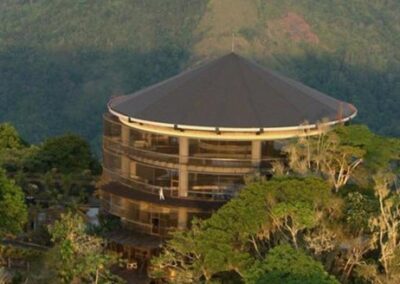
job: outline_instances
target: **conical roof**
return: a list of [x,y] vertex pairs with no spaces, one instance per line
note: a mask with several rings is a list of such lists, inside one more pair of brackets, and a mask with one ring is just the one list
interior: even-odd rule
[[261,128],[292,127],[300,125],[306,121],[312,125],[324,119],[332,121],[353,117],[357,111],[351,104],[339,101],[307,86],[254,63],[236,54],[231,53],[191,70],[182,73],[165,81],[139,91],[131,95],[121,97],[110,102],[111,111],[133,118],[147,121],[177,125],[205,127],[234,128]]

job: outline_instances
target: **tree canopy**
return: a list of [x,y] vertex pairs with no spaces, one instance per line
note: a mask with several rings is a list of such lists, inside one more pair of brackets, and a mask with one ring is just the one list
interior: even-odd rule
[[23,227],[27,221],[27,206],[25,205],[25,201],[24,194],[19,186],[16,185],[13,180],[8,179],[4,171],[5,170],[0,169],[0,238],[9,235],[14,235],[19,233],[22,231]]
[[18,149],[23,147],[27,145],[26,144],[19,135],[17,131],[11,124],[7,123],[0,123],[0,151],[2,151],[10,149]]
[[44,272],[44,278],[61,283],[120,283],[121,279],[110,272],[110,266],[118,263],[118,259],[117,255],[106,250],[104,240],[87,232],[87,228],[84,221],[81,216],[70,212],[62,214],[60,220],[57,220],[54,224],[49,226],[49,231],[54,245],[47,254],[47,271]]
[[[359,109],[358,120],[381,134],[399,136],[400,132],[398,107],[400,103],[399,92],[399,40],[397,36],[399,28],[400,3],[396,0],[374,1],[359,1],[337,0],[333,6],[331,0],[319,0],[316,5],[314,0],[282,0],[214,1],[193,0],[133,1],[125,0],[113,1],[99,0],[95,1],[31,0],[3,0],[0,4],[0,88],[0,120],[12,122],[30,143],[37,143],[49,137],[72,131],[80,134],[100,149],[101,115],[110,96],[117,94],[127,94],[165,79],[206,60],[229,52],[234,31],[237,43],[236,51],[284,74],[288,75],[332,96],[352,103]],[[37,19],[45,14],[52,14],[45,22]],[[102,24],[97,21],[100,16]]]
[[91,152],[89,144],[79,136],[71,134],[64,135],[48,139],[44,141],[43,145],[40,146],[39,150],[33,158],[33,163],[37,171],[44,172],[54,169],[62,173],[72,173],[81,172],[85,170],[90,170],[98,174],[100,170],[100,165]]
[[322,264],[306,254],[304,251],[295,249],[288,245],[278,245],[270,250],[265,259],[259,264],[259,268],[262,274],[255,282],[257,284],[279,284],[283,283],[288,284],[337,284],[339,283],[334,277],[329,275],[324,269]]
[[398,283],[400,276],[398,268],[400,256],[399,249],[399,231],[400,227],[398,178],[399,144],[400,140],[378,136],[363,126],[356,125],[348,127],[337,127],[319,135],[294,139],[282,149],[288,156],[288,164],[275,164],[275,176],[269,179],[256,178],[242,189],[239,195],[228,202],[208,219],[193,221],[190,231],[176,232],[163,248],[162,254],[152,260],[152,276],[178,283],[240,281],[247,283],[339,283]]
[[[187,232],[176,232],[172,240],[167,242],[164,253],[153,261],[154,270],[153,275],[158,277],[166,271],[172,271],[176,281],[184,283],[195,282],[204,277],[208,282],[219,273],[233,271],[245,279],[249,278],[253,268],[267,253],[270,245],[278,244],[282,241],[291,243],[297,248],[298,241],[307,230],[314,228],[321,217],[321,212],[332,208],[332,201],[333,197],[328,184],[322,180],[312,177],[303,178],[295,177],[273,179],[267,182],[258,182],[250,184],[235,198],[221,208],[208,219],[201,222],[195,222],[191,230]],[[270,242],[269,246],[265,242]]]

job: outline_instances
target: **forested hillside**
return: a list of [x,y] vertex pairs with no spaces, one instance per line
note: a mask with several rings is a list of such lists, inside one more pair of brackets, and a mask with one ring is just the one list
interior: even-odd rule
[[101,117],[109,96],[129,93],[175,74],[184,69],[230,51],[233,32],[235,35],[235,51],[336,97],[354,103],[359,109],[358,120],[369,125],[376,132],[387,135],[400,136],[400,48],[400,2],[396,0],[375,1],[361,0],[246,0],[162,0],[84,0],[74,1],[52,0],[2,0],[0,4],[0,121],[12,121],[27,141],[34,142],[69,131],[78,133],[90,140],[92,145],[99,145],[102,125]]

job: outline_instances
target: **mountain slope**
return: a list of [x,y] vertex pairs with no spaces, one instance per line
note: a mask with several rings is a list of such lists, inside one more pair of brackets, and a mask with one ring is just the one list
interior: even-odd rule
[[358,0],[323,0],[319,1],[307,0],[161,0],[85,0],[73,1],[51,0],[2,0],[0,4],[0,121],[12,121],[27,140],[37,142],[48,136],[70,131],[76,132],[91,140],[92,145],[99,145],[102,124],[101,117],[108,99],[112,95],[129,93],[175,74],[184,69],[231,51],[233,35],[235,51],[338,98],[354,103],[359,109],[358,121],[365,123],[382,134],[400,136],[400,38],[400,2],[393,0],[376,1]]

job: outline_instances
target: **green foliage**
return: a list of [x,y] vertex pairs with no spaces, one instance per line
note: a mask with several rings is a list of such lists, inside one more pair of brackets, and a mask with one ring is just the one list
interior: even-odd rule
[[[283,149],[288,158],[288,171],[300,175],[317,175],[328,180],[336,191],[347,185],[350,181],[364,187],[371,187],[373,182],[371,177],[381,170],[398,171],[398,163],[400,159],[400,139],[383,137],[372,133],[365,125],[353,125],[348,127],[342,126],[338,126],[331,129],[323,129],[323,132],[317,135],[295,139],[288,143]],[[274,167],[276,173],[281,175],[285,173],[284,165],[275,164]]]
[[349,229],[353,232],[365,231],[369,231],[368,225],[370,218],[374,216],[377,212],[378,205],[377,200],[373,197],[361,192],[357,191],[353,191],[348,193],[344,200],[345,200],[345,206],[344,210],[345,220]]
[[87,283],[93,283],[97,278],[100,283],[120,283],[121,279],[111,274],[109,270],[110,266],[118,262],[117,256],[111,253],[106,251],[104,242],[101,238],[90,235],[86,232],[86,226],[81,216],[71,213],[61,214],[61,218],[48,228],[54,245],[47,254],[47,268],[46,275],[50,273],[50,280],[52,276],[56,282],[61,283]]
[[59,172],[66,174],[83,172],[85,170],[90,170],[95,174],[100,172],[100,166],[96,159],[92,155],[90,148],[86,141],[78,136],[70,134],[47,139],[40,148],[36,155],[33,158],[32,164],[35,167],[31,170],[45,173],[53,169]]
[[13,235],[21,232],[23,227],[27,220],[27,208],[25,204],[24,195],[20,187],[19,187],[11,180],[7,178],[5,172],[0,168],[0,238],[9,235]]
[[[73,131],[88,139],[99,154],[101,133],[101,117],[109,96],[129,93],[176,74],[192,64],[230,51],[231,31],[237,30],[237,51],[335,97],[352,102],[359,110],[358,120],[369,125],[373,130],[385,135],[400,136],[398,104],[400,106],[399,95],[399,27],[400,3],[396,0],[367,2],[339,0],[333,4],[330,0],[315,1],[311,0],[274,0],[270,1],[250,0],[244,5],[242,1],[225,1],[225,9],[214,11],[215,2],[196,0],[156,0],[80,1],[73,2],[60,0],[20,1],[3,0],[0,5],[0,121],[12,121],[24,137],[34,144],[47,137]],[[318,37],[318,43],[311,43],[301,38],[303,30],[295,23],[278,22],[286,17],[288,12],[297,13],[309,26],[310,31]],[[243,7],[254,7],[253,18],[242,12]],[[301,40],[294,40],[290,37],[299,34]],[[240,22],[231,15],[242,15]]]
[[69,134],[48,139],[39,145],[26,145],[23,143],[15,143],[20,137],[13,127],[8,124],[0,125],[7,135],[3,135],[3,145],[8,140],[7,145],[15,145],[8,147],[0,148],[0,167],[5,169],[8,175],[13,176],[15,181],[28,195],[45,202],[48,206],[57,205],[55,206],[63,205],[68,207],[77,205],[88,200],[89,196],[93,193],[96,179],[101,172],[101,167],[97,159],[93,156],[90,148],[87,142],[80,137],[76,135]]
[[23,140],[22,140],[17,131],[11,124],[7,123],[4,123],[0,124],[0,152],[3,152],[4,150],[13,149],[19,149],[27,145],[26,144]]
[[[206,7],[207,1],[165,0],[166,1],[142,0],[129,1],[125,0],[111,1],[106,0],[67,2],[60,0],[46,0],[42,1],[0,1],[0,121],[11,121],[30,142],[37,143],[48,137],[60,135],[70,130],[86,138],[99,154],[102,122],[102,117],[107,101],[111,96],[129,93],[176,74],[187,61],[189,53],[188,49],[194,37],[193,30]],[[46,23],[41,20],[46,18]]]
[[386,137],[378,135],[369,130],[367,126],[363,125],[351,125],[351,126],[335,128],[335,131],[338,135],[342,144],[345,145],[362,148],[366,152],[364,159],[363,165],[371,176],[380,170],[385,169],[390,169],[391,163],[393,161],[400,160],[400,139]]
[[289,171],[302,175],[307,175],[312,174],[320,176],[328,180],[336,192],[348,183],[350,179],[354,177],[354,172],[363,161],[365,150],[358,146],[350,145],[343,143],[335,132],[330,130],[323,124],[320,124],[321,131],[318,135],[302,137],[295,139],[287,144],[283,149],[288,158]]
[[[327,273],[320,262],[316,261],[301,250],[297,250],[288,245],[279,245],[270,250],[264,260],[258,264],[259,273],[264,274],[256,280],[255,283],[260,284],[279,284],[283,283],[288,284],[338,284],[339,282],[332,276]],[[250,280],[249,283],[254,282]]]
[[241,192],[238,197],[233,199],[216,212],[208,220],[194,222],[191,230],[186,232],[176,232],[172,240],[168,241],[162,254],[152,261],[153,266],[152,277],[170,277],[171,271],[174,276],[173,280],[182,283],[188,283],[195,282],[204,277],[209,282],[222,272],[226,274],[233,273],[245,278],[252,268],[269,251],[264,242],[270,240],[273,244],[282,240],[292,239],[295,246],[297,246],[298,233],[315,226],[320,217],[320,212],[332,206],[332,194],[328,184],[321,180],[313,177],[303,178],[296,178],[286,177],[272,180],[267,182],[258,182],[247,185]]

